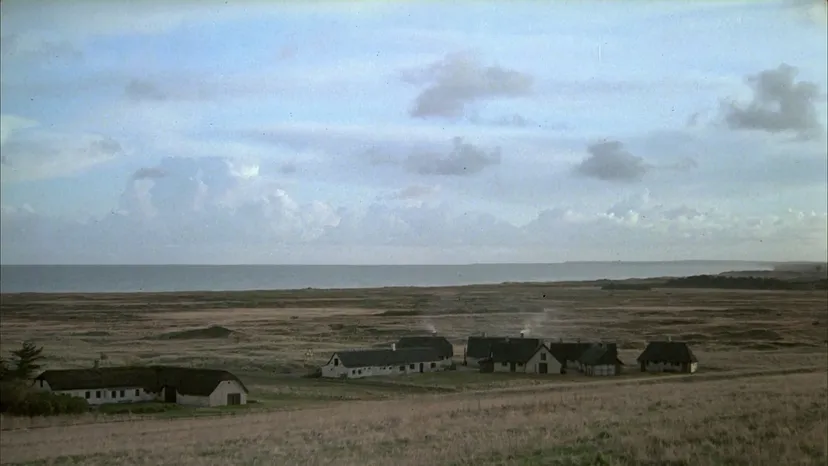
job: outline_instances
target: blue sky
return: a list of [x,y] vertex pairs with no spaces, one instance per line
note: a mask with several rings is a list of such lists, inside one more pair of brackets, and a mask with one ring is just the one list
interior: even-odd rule
[[825,2],[798,0],[764,1],[350,2],[61,2],[8,0],[0,4],[2,152],[2,263],[439,263],[705,259],[826,260],[828,195],[827,119],[828,53]]

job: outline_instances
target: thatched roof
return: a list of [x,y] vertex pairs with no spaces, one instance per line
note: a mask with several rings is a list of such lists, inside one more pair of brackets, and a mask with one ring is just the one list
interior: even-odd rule
[[232,380],[238,382],[247,393],[248,389],[235,375],[223,370],[190,368],[165,366],[125,366],[84,369],[46,370],[34,380],[43,380],[47,382],[52,390],[78,390],[128,388],[142,388],[149,392],[157,393],[165,386],[173,386],[181,395],[204,396],[209,396],[222,381]]
[[534,354],[544,345],[537,339],[516,338],[508,341],[495,342],[491,346],[490,360],[497,363],[525,363],[531,359]]
[[503,343],[509,341],[515,341],[519,340],[532,343],[522,343],[536,348],[543,342],[539,339],[535,338],[520,338],[498,337],[482,337],[470,336],[467,341],[466,356],[474,358],[486,358],[491,357],[492,345],[496,343]]
[[432,348],[436,350],[441,357],[451,358],[454,354],[454,347],[444,336],[413,336],[400,338],[396,345],[397,349],[418,348]]
[[547,344],[551,352],[559,361],[577,361],[584,352],[591,347],[591,343],[571,342],[555,342]]
[[654,341],[649,343],[645,349],[637,359],[638,362],[655,361],[673,363],[689,363],[698,362],[696,357],[686,342],[662,341]]
[[618,364],[623,365],[618,356],[617,345],[613,343],[596,343],[598,344],[593,344],[581,354],[578,360],[583,364],[590,366],[603,365],[613,365]]
[[435,362],[441,359],[439,352],[433,348],[400,348],[396,349],[373,349],[359,350],[339,351],[335,353],[341,361],[343,366],[352,368],[361,367],[369,367],[392,366],[402,364],[411,364],[423,362]]

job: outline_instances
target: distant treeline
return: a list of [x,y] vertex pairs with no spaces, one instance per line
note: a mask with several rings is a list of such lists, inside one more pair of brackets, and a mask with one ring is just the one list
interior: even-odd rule
[[782,280],[774,278],[758,277],[738,277],[715,275],[698,275],[686,277],[668,279],[657,287],[672,288],[709,288],[732,289],[777,290],[808,290],[812,289],[823,290],[828,290],[828,279],[824,279],[809,281],[800,281]]
[[653,288],[651,284],[629,283],[614,283],[610,283],[602,286],[601,289],[604,290],[628,290],[645,291],[649,291]]

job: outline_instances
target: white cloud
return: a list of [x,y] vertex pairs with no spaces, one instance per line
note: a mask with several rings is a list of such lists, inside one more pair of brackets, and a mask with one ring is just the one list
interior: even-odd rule
[[[457,209],[449,203],[372,203],[364,211],[331,205],[321,201],[297,202],[287,191],[261,176],[235,178],[223,161],[204,159],[186,161],[171,159],[161,164],[165,177],[130,181],[124,192],[121,211],[84,224],[39,215],[26,206],[2,208],[2,245],[4,262],[157,263],[161,262],[270,263],[301,262],[349,263],[389,263],[590,260],[654,260],[700,258],[763,260],[799,260],[824,258],[828,241],[828,217],[825,213],[787,210],[748,215],[678,203],[665,204],[644,188],[600,209],[562,206],[540,211],[535,219],[523,225],[512,224],[487,213]],[[194,180],[186,175],[198,172]]]

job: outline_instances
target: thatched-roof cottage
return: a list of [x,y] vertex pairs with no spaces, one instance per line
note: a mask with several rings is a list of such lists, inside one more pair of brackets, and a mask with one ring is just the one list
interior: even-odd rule
[[591,345],[590,343],[574,342],[554,342],[548,344],[549,349],[562,364],[563,373],[580,371],[580,364],[579,360],[581,356]]
[[390,349],[345,350],[334,353],[326,364],[321,367],[321,373],[322,377],[343,378],[358,378],[382,375],[397,375],[413,373],[432,372],[446,370],[446,365],[439,351],[428,347],[422,348],[397,348],[395,343]]
[[512,372],[546,374],[556,374],[561,373],[562,364],[550,351],[548,347],[536,339],[517,338],[506,341],[495,342],[491,345],[490,356],[479,361],[481,372]]
[[654,341],[649,343],[643,352],[637,359],[642,372],[675,372],[692,373],[696,372],[698,365],[698,360],[686,342],[668,341]]
[[[468,338],[464,354],[464,364],[473,367],[478,366],[481,360],[491,357],[492,344],[506,342],[510,340],[516,340],[519,338],[502,337],[504,336],[494,337],[486,336],[484,332],[483,336],[470,336]],[[519,339],[526,341],[526,345],[536,347],[543,343],[542,340],[534,338],[524,338],[522,333]]]
[[613,343],[597,343],[592,345],[583,352],[579,358],[580,369],[585,375],[597,376],[620,375],[622,363],[618,356],[617,349],[617,345]]
[[165,366],[132,367],[127,366],[84,369],[47,370],[34,379],[34,385],[36,389],[60,393],[83,398],[91,405],[148,401],[161,401],[194,406],[214,406],[246,404],[248,391],[244,384],[235,375],[223,370],[189,368]]

